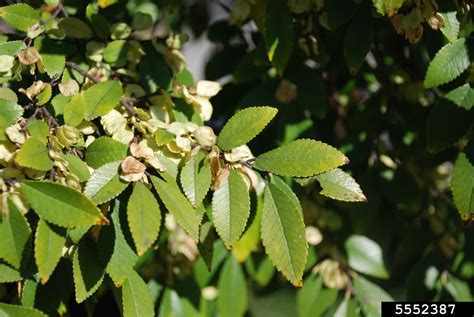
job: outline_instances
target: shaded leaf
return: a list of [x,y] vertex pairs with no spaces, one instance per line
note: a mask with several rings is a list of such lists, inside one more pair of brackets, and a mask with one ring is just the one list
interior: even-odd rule
[[44,313],[38,310],[33,308],[15,305],[8,304],[4,303],[0,303],[0,316],[5,317],[14,317],[18,316],[25,317],[48,317]]
[[27,4],[21,3],[10,5],[8,6],[0,7],[0,17],[6,22],[18,30],[26,32],[30,30],[35,24],[39,23],[39,15],[37,11]]
[[384,264],[382,250],[378,244],[364,236],[357,235],[353,235],[345,241],[345,248],[348,258],[349,265],[355,270],[374,277],[386,279],[389,275]]
[[211,172],[210,167],[204,164],[205,154],[200,152],[195,156],[191,157],[191,158],[186,164],[181,171],[180,178],[181,185],[185,194],[188,198],[194,207],[200,204],[206,195],[209,190],[211,183]]
[[454,165],[451,181],[451,189],[454,202],[462,219],[467,221],[467,220],[471,219],[474,213],[474,166],[469,160],[465,153],[460,153]]
[[427,88],[438,86],[450,82],[456,78],[469,67],[470,63],[467,49],[465,45],[465,38],[461,38],[452,43],[449,43],[442,47],[437,53],[430,63],[428,68],[424,82],[424,86]]
[[356,297],[362,303],[361,307],[366,317],[376,317],[381,315],[381,301],[393,301],[392,297],[388,294],[381,288],[377,285],[371,282],[359,275],[356,275],[353,279],[354,292]]
[[151,191],[142,183],[135,183],[132,194],[129,199],[127,207],[127,217],[132,237],[138,254],[141,255],[150,248],[157,238],[159,233],[161,222],[161,213],[159,205]]
[[84,96],[86,108],[86,119],[91,120],[95,118],[106,114],[116,107],[119,103],[120,99],[122,95],[122,88],[119,81],[113,80],[108,80],[94,85],[88,89],[84,92]]
[[266,252],[274,264],[293,285],[298,286],[302,286],[302,277],[308,252],[308,247],[305,235],[305,229],[301,206],[296,196],[286,184],[279,177],[274,177],[271,182],[265,188],[261,230],[262,241]]
[[444,97],[445,98],[451,101],[460,107],[466,109],[466,110],[470,110],[474,104],[474,91],[467,82],[466,84],[454,89],[447,93]]
[[297,298],[297,308],[299,317],[317,317],[322,316],[325,311],[332,306],[333,306],[337,297],[337,289],[327,289],[323,287],[323,276],[312,274],[306,278],[302,289],[298,291]]
[[93,203],[97,204],[101,204],[114,198],[120,194],[130,184],[120,179],[119,172],[119,168],[121,161],[117,161],[105,164],[100,167],[93,172],[86,185],[84,191],[84,195],[90,198]]
[[93,35],[92,29],[85,22],[78,18],[72,17],[65,17],[59,21],[59,27],[65,30],[66,35],[72,38],[83,39],[90,39]]
[[281,175],[288,176],[304,177],[325,172],[331,169],[335,168],[348,162],[348,159],[340,152],[336,149],[322,142],[308,139],[300,139],[260,155],[256,159],[254,166],[257,169]]
[[247,143],[260,133],[273,118],[276,114],[278,110],[276,108],[268,107],[251,107],[239,111],[232,117],[228,121],[224,126],[219,134],[217,143],[219,147],[225,151],[227,151]]
[[65,227],[84,227],[92,225],[99,225],[108,224],[108,220],[90,200],[77,191],[69,187],[55,183],[35,181],[23,181],[21,184],[21,189],[27,200],[36,213],[47,221],[54,224]]
[[4,263],[0,261],[0,283],[7,283],[19,281],[23,279],[19,271]]
[[263,195],[259,195],[256,199],[257,200],[256,207],[255,215],[253,218],[252,222],[239,240],[235,245],[233,250],[236,257],[239,262],[244,262],[253,250],[257,249],[260,239],[261,222],[263,206]]
[[217,232],[228,248],[231,248],[238,241],[244,230],[250,213],[250,200],[249,191],[245,182],[241,174],[233,170],[229,170],[229,176],[223,183],[221,187],[214,192],[212,201],[213,217],[213,222]]
[[248,301],[247,286],[245,278],[241,267],[233,255],[230,255],[224,265],[220,274],[218,284],[219,294],[217,300],[217,307],[219,312],[222,317],[234,317],[244,316],[244,314],[247,309]]
[[40,52],[41,56],[41,61],[47,74],[52,78],[56,75],[62,74],[65,67],[65,55],[67,55],[67,50],[71,45],[64,42],[60,42],[44,37],[39,37],[35,39],[34,47]]
[[86,160],[87,164],[94,168],[98,168],[104,164],[123,160],[127,156],[128,146],[120,142],[104,136],[96,139],[87,147],[86,154]]
[[166,287],[160,306],[159,311],[157,316],[165,316],[182,317],[186,317],[184,310],[183,304],[178,294],[172,289]]
[[122,294],[123,316],[126,317],[130,317],[155,316],[154,305],[151,296],[150,292],[146,284],[140,276],[133,270],[125,282],[122,288]]

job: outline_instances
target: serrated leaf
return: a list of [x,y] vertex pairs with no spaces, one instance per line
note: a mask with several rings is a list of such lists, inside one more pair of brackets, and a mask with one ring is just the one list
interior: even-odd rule
[[49,156],[47,146],[41,141],[35,138],[28,138],[22,146],[15,159],[15,161],[18,165],[42,171],[49,171],[53,166],[53,162]]
[[474,103],[474,88],[473,90],[467,82],[466,84],[454,89],[447,93],[444,97],[445,98],[451,101],[460,107],[469,110],[473,107]]
[[65,67],[65,56],[67,55],[67,51],[65,48],[65,43],[56,41],[45,37],[39,37],[35,39],[34,47],[40,52],[41,56],[41,62],[44,66],[46,73],[52,78],[56,75],[62,74]]
[[0,7],[0,17],[6,22],[12,26],[17,30],[26,32],[30,30],[35,24],[39,23],[40,18],[38,12],[30,6],[24,3],[15,4],[3,7]]
[[[344,46],[343,53],[345,61],[351,73],[355,74],[364,62],[366,57],[370,50],[374,36],[374,24],[372,16],[371,7],[369,6],[361,6],[352,20],[346,31],[344,39]],[[364,37],[359,35],[364,34]]]
[[106,62],[115,66],[122,66],[126,63],[129,46],[128,42],[124,40],[116,40],[109,43],[105,48],[103,52],[103,57]]
[[28,127],[27,128],[28,132],[32,137],[40,140],[44,143],[46,143],[50,132],[49,127],[47,123],[41,120],[33,120],[28,123]]
[[219,147],[225,151],[227,151],[247,143],[260,133],[273,118],[278,111],[276,108],[268,107],[251,107],[239,111],[232,117],[228,121],[224,126],[219,134],[217,143]]
[[122,288],[122,295],[123,317],[129,317],[155,316],[154,307],[153,301],[149,290],[146,284],[140,276],[134,270],[125,282]]
[[465,43],[465,38],[461,38],[452,43],[448,43],[439,50],[429,65],[424,82],[424,86],[427,88],[438,86],[449,82],[455,79],[469,67],[470,63],[468,52]]
[[364,236],[357,235],[353,235],[345,241],[345,248],[348,258],[349,265],[355,270],[368,275],[379,278],[384,279],[388,278],[389,276],[384,264],[382,250],[378,244]]
[[73,275],[76,301],[80,303],[92,295],[99,287],[102,283],[104,276],[104,268],[101,266],[97,256],[96,246],[87,240],[81,242],[78,247],[74,252],[72,257],[73,269]]
[[52,93],[52,88],[50,84],[46,84],[45,88],[38,94],[35,98],[37,102],[37,106],[38,104],[40,106],[45,104],[51,99]]
[[23,252],[30,236],[31,230],[26,220],[11,199],[7,199],[7,203],[9,212],[8,217],[4,215],[3,216],[0,223],[0,258],[4,260],[18,270],[20,268]]
[[116,107],[119,103],[120,99],[122,95],[122,88],[119,81],[113,80],[108,80],[94,85],[88,89],[84,92],[84,96],[86,107],[86,119],[91,120],[95,118],[106,114]]
[[225,263],[220,274],[218,284],[219,294],[217,300],[217,307],[219,312],[222,317],[233,317],[244,316],[244,314],[247,309],[248,302],[247,285],[241,266],[237,261],[232,254],[231,254]]
[[94,168],[98,168],[103,165],[109,163],[116,161],[121,161],[127,156],[128,146],[120,142],[104,136],[96,139],[87,147],[86,154],[86,160],[87,164]]
[[66,238],[66,232],[63,228],[59,228],[49,224],[45,220],[40,219],[36,230],[34,254],[41,282],[44,284],[46,283],[56,267],[61,257],[63,248],[65,246]]
[[64,107],[63,114],[65,124],[75,127],[80,124],[85,117],[86,111],[86,106],[83,92],[78,94],[74,95]]
[[466,220],[472,219],[474,212],[474,166],[469,160],[465,153],[460,153],[454,165],[451,181],[451,189],[454,202],[462,219],[468,221]]
[[460,24],[456,16],[457,12],[453,11],[453,12],[440,13],[440,14],[443,18],[444,22],[444,26],[442,28],[441,26],[441,31],[445,36],[451,43],[455,42],[458,37],[460,26]]
[[6,55],[13,56],[17,55],[20,51],[26,48],[26,45],[24,41],[17,40],[15,41],[11,41],[0,43],[0,55]]
[[263,204],[263,195],[259,195],[257,198],[255,215],[253,218],[252,222],[239,240],[235,245],[233,251],[236,257],[239,262],[244,262],[248,257],[252,251],[256,250],[260,241],[261,220],[262,216]]
[[204,153],[200,152],[195,156],[191,157],[191,158],[186,164],[181,171],[180,178],[181,185],[185,194],[192,204],[195,207],[200,204],[206,195],[209,190],[211,182],[211,172],[210,167],[204,164],[204,160],[206,156]]
[[23,114],[23,108],[15,102],[9,100],[1,99],[0,100],[0,140],[7,140],[6,136],[4,132],[6,128],[14,124],[19,117]]
[[73,17],[65,17],[59,21],[58,25],[63,29],[66,35],[72,38],[81,39],[88,39],[93,36],[93,32],[89,25],[80,19]]
[[121,161],[117,161],[115,162],[107,163],[95,170],[87,182],[84,191],[84,195],[90,198],[93,203],[97,204],[101,204],[114,198],[120,194],[130,184],[120,179],[119,172],[119,168]]
[[48,222],[64,227],[72,228],[77,227],[85,227],[93,225],[101,225],[108,224],[108,220],[90,200],[77,191],[69,187],[55,183],[43,181],[23,181],[21,184],[21,189],[28,202],[37,214]]
[[223,183],[221,187],[214,192],[212,201],[213,217],[213,223],[219,235],[229,249],[238,241],[244,230],[250,213],[250,200],[249,191],[243,177],[237,172],[233,170],[229,170],[229,176]]
[[0,263],[0,283],[9,283],[22,280],[23,278],[18,270],[15,269],[5,263],[4,264],[1,260]]
[[106,267],[106,271],[112,279],[115,285],[118,287],[122,286],[125,281],[130,275],[134,273],[134,269],[133,269],[138,257],[126,241],[122,228],[120,218],[121,218],[121,214],[125,212],[125,209],[118,199],[115,199],[113,203],[113,210],[111,216],[113,225],[114,241],[113,251],[109,261]]
[[393,301],[393,298],[382,289],[382,288],[359,275],[356,275],[353,279],[354,293],[359,302],[364,303],[361,306],[365,316],[372,317],[376,317],[381,315],[381,302],[386,301]]
[[[14,103],[18,103],[18,97],[15,92],[11,89],[6,87],[0,87],[0,99],[2,99],[14,102]],[[0,48],[1,50],[1,46]]]
[[302,289],[298,291],[297,298],[297,309],[299,317],[316,317],[323,316],[326,310],[334,304],[337,297],[337,289],[327,289],[323,288],[323,276],[312,274],[306,278]]
[[155,132],[154,139],[157,146],[160,146],[168,144],[168,143],[176,138],[177,137],[173,134],[162,129],[157,129]]
[[261,237],[265,250],[272,262],[294,286],[302,286],[302,277],[308,252],[308,247],[305,235],[305,229],[301,207],[297,197],[288,186],[279,177],[274,177],[271,182],[266,186],[264,194],[264,201],[261,228]]
[[127,207],[127,217],[131,233],[138,255],[142,255],[148,250],[158,237],[161,223],[161,213],[159,205],[151,191],[142,183],[135,183],[133,191],[129,199]]
[[193,207],[187,198],[182,194],[177,185],[162,180],[154,176],[151,176],[152,183],[159,196],[170,213],[174,216],[177,221],[192,238],[196,241],[199,239],[199,229],[200,221]]
[[164,289],[164,294],[160,304],[159,310],[157,316],[162,316],[183,317],[187,317],[184,312],[183,302],[177,293],[177,292],[169,288]]
[[15,305],[8,304],[4,303],[0,303],[0,316],[5,317],[14,317],[18,316],[25,317],[47,317],[47,315],[42,312],[38,310],[33,308]]
[[256,159],[254,168],[264,171],[286,176],[305,177],[325,172],[342,165],[348,162],[348,159],[340,152],[336,149],[322,142],[308,139],[300,139],[260,155]]
[[317,179],[320,184],[322,188],[320,194],[324,195],[333,199],[344,201],[365,201],[367,200],[365,196],[360,188],[359,184],[348,174],[338,168],[336,168],[323,173],[314,176],[311,178]]
[[78,177],[79,181],[83,182],[87,181],[90,177],[90,172],[87,166],[87,164],[78,157],[74,155],[68,153],[64,155],[64,159],[66,160],[68,164],[67,167],[69,171]]

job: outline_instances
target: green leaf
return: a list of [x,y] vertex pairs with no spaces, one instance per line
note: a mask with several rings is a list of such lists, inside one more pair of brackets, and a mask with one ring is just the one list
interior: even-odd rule
[[154,139],[157,146],[160,146],[168,144],[170,141],[174,140],[176,136],[173,134],[162,129],[157,129],[154,136]]
[[86,108],[86,119],[91,120],[95,118],[106,114],[116,107],[119,103],[120,99],[122,95],[122,88],[119,81],[113,80],[108,80],[94,85],[88,89],[84,92],[84,96]]
[[304,285],[301,290],[298,291],[297,298],[297,308],[299,317],[317,317],[322,316],[324,312],[334,305],[337,298],[337,289],[327,289],[323,288],[323,276],[312,274],[305,279]]
[[279,177],[274,177],[271,182],[265,188],[261,230],[262,241],[266,252],[274,264],[293,285],[298,286],[302,286],[302,277],[308,252],[308,247],[305,235],[305,229],[301,207],[297,197],[288,186]]
[[440,13],[440,14],[443,18],[444,21],[444,25],[445,26],[441,27],[441,31],[449,41],[449,42],[453,43],[457,40],[459,33],[460,28],[460,24],[456,16],[457,12],[453,11],[453,12]]
[[239,146],[246,144],[258,135],[274,117],[278,111],[276,108],[268,107],[251,107],[239,111],[231,118],[228,121],[224,126],[219,134],[217,143],[219,147],[225,151],[228,151]]
[[372,0],[374,6],[381,15],[387,15],[390,17],[396,13],[402,6],[404,4],[404,0]]
[[241,174],[233,170],[229,170],[229,176],[223,183],[221,187],[214,192],[212,201],[213,217],[213,223],[219,235],[229,249],[238,241],[246,226],[250,213],[250,200],[249,191],[245,182]]
[[42,105],[46,104],[51,98],[52,94],[52,88],[50,84],[47,84],[45,87],[35,98],[37,101],[37,105],[41,106]]
[[366,57],[370,50],[374,36],[374,23],[370,6],[361,6],[352,20],[346,31],[344,39],[344,47],[343,52],[345,61],[351,73],[355,74],[364,62]]
[[175,217],[177,221],[192,238],[196,241],[199,239],[199,230],[200,220],[188,199],[182,194],[177,185],[166,182],[154,176],[150,176],[155,189],[169,212]]
[[104,59],[107,63],[112,64],[116,67],[125,65],[127,61],[127,56],[129,48],[128,42],[124,40],[116,40],[109,43],[104,49],[103,54]]
[[67,54],[67,44],[63,42],[59,42],[45,37],[39,37],[35,39],[34,45],[36,49],[40,52],[41,56],[41,61],[47,74],[52,78],[56,75],[62,74],[65,67],[65,57]]
[[14,124],[19,117],[23,114],[23,108],[15,102],[8,100],[0,99],[0,129],[1,131],[0,136],[0,140],[7,140],[6,136],[4,132],[6,128]]
[[393,298],[382,289],[382,288],[375,284],[358,275],[353,278],[354,293],[360,303],[364,303],[361,306],[365,316],[370,317],[374,317],[381,316],[381,301],[393,301]]
[[284,71],[292,53],[293,47],[294,31],[291,12],[289,11],[286,0],[275,0],[269,1],[267,0],[265,6],[264,29],[262,30],[266,45],[268,57],[274,67],[277,69],[278,73],[282,74]]
[[184,313],[183,303],[178,294],[173,290],[169,288],[166,288],[162,299],[160,305],[159,311],[157,316],[178,317],[188,317]]
[[85,117],[86,113],[86,106],[83,92],[78,94],[74,95],[64,107],[63,114],[65,124],[75,127],[80,124]]
[[59,228],[49,224],[45,220],[40,219],[36,230],[34,254],[41,282],[44,284],[48,281],[51,275],[59,262],[62,255],[63,248],[66,242],[66,232],[63,228]]
[[85,240],[80,243],[78,247],[74,252],[72,257],[73,269],[73,276],[75,288],[75,295],[77,303],[80,303],[95,293],[102,283],[104,276],[104,269],[100,264],[97,254],[96,246],[88,240]]
[[31,231],[29,226],[26,220],[11,199],[7,199],[8,211],[8,216],[3,215],[0,224],[0,258],[4,260],[18,270],[21,264],[22,256],[26,245],[29,239]]
[[37,278],[26,278],[23,283],[22,291],[21,296],[21,300],[22,306],[27,307],[31,307],[31,308],[35,307],[36,297],[38,286],[39,285],[36,279]]
[[186,164],[181,171],[180,178],[181,185],[185,194],[192,204],[195,207],[200,204],[206,195],[209,190],[211,183],[211,171],[209,166],[205,165],[204,162],[206,156],[203,152],[199,152],[196,156],[191,157],[191,158]]
[[86,185],[84,191],[84,195],[90,198],[93,203],[98,204],[104,203],[114,198],[124,191],[129,184],[129,183],[120,179],[119,172],[120,161],[108,163],[103,165],[93,172]]
[[445,288],[454,299],[456,301],[462,301],[469,302],[473,300],[473,297],[471,293],[470,288],[469,282],[459,279],[452,275],[449,275],[449,279],[445,285],[444,286]]
[[364,236],[357,235],[353,235],[345,241],[345,248],[348,258],[349,265],[355,270],[368,275],[383,279],[389,278],[389,274],[386,269],[384,263],[382,249],[377,243]]
[[138,255],[143,255],[148,250],[158,237],[161,223],[161,213],[159,205],[151,191],[142,183],[136,183],[128,202],[127,213],[127,217],[131,233]]
[[230,255],[224,265],[220,274],[218,284],[219,294],[217,300],[217,309],[222,317],[234,317],[244,316],[244,314],[247,309],[248,302],[247,285],[241,266],[232,255]]
[[120,219],[122,215],[126,210],[117,198],[113,202],[112,212],[111,217],[113,225],[114,240],[113,251],[108,263],[106,267],[106,271],[112,279],[115,285],[118,287],[122,286],[128,277],[132,274],[134,274],[134,266],[138,257],[127,242],[123,232]]
[[64,155],[64,159],[66,160],[68,164],[67,166],[68,170],[79,178],[79,181],[83,182],[87,181],[90,177],[90,172],[87,166],[87,164],[78,157],[74,155],[68,153]]
[[325,10],[327,13],[327,26],[331,29],[336,29],[350,21],[357,9],[357,3],[353,1],[349,0],[332,0],[325,3]]
[[93,32],[89,25],[80,19],[73,17],[65,17],[59,21],[59,26],[64,30],[66,35],[72,38],[81,39],[88,39],[93,36]]
[[87,164],[94,168],[98,168],[105,164],[110,163],[116,161],[120,161],[124,159],[127,155],[128,149],[127,145],[120,142],[112,139],[108,137],[103,136],[95,140],[87,147],[86,154],[86,160]]
[[444,97],[445,98],[451,101],[460,107],[469,110],[473,107],[474,103],[474,91],[467,82],[466,84],[454,89],[447,93]]
[[0,43],[0,55],[6,55],[13,56],[17,55],[20,51],[26,48],[26,45],[24,41],[17,40],[15,41],[11,41]]
[[367,201],[367,200],[359,186],[355,180],[351,176],[340,169],[336,168],[321,174],[316,175],[314,177],[320,184],[322,188],[320,194],[324,195],[333,199],[344,201]]
[[252,222],[239,240],[235,245],[233,251],[236,257],[239,262],[244,262],[248,257],[252,251],[256,250],[260,241],[261,220],[262,216],[263,202],[263,195],[258,195],[257,198],[255,215],[253,218]]
[[474,210],[474,166],[469,160],[465,153],[460,153],[454,165],[451,181],[451,189],[454,202],[462,219],[466,221],[473,218]]
[[23,279],[23,277],[21,276],[19,271],[0,261],[0,283],[9,283],[19,281]]
[[133,270],[131,274],[125,282],[122,288],[122,294],[123,316],[129,317],[155,316],[154,306],[150,292],[146,284],[140,276]]
[[[18,103],[18,98],[16,94],[12,89],[5,87],[0,87],[0,99],[2,99],[14,102],[14,103]],[[1,46],[0,48],[1,50]]]
[[108,220],[90,200],[77,191],[69,187],[55,183],[43,181],[23,181],[21,184],[21,189],[28,202],[37,214],[45,220],[51,223],[64,227],[74,228],[75,227],[84,227],[94,225],[101,225],[108,224]]
[[429,88],[445,84],[455,79],[469,67],[470,63],[468,52],[465,43],[465,38],[461,38],[452,43],[448,43],[439,50],[429,65],[424,82],[424,87]]
[[33,120],[28,123],[28,127],[27,128],[28,132],[32,137],[40,140],[44,143],[46,143],[50,133],[48,124],[45,122],[41,120]]
[[265,153],[257,157],[254,166],[257,169],[285,176],[306,177],[325,172],[342,165],[348,162],[348,158],[336,149],[322,142],[308,139],[300,139]]
[[0,316],[5,317],[14,317],[18,316],[25,317],[48,317],[44,313],[38,310],[33,308],[15,305],[8,304],[4,303],[0,303]]
[[34,25],[40,22],[40,20],[38,12],[30,6],[24,3],[15,4],[3,7],[0,7],[0,17],[6,22],[12,26],[17,30],[26,32],[30,30]]
[[16,163],[21,166],[30,168],[42,171],[49,171],[53,166],[53,161],[50,159],[47,146],[41,140],[34,138],[30,138],[25,141],[17,155],[15,159]]

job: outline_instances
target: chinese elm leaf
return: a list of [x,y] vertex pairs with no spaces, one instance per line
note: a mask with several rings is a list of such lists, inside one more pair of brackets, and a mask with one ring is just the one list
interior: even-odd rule
[[0,261],[0,283],[9,283],[22,280],[24,278],[19,274],[21,273],[17,270],[8,265],[7,264]]
[[42,219],[40,219],[36,230],[35,239],[34,254],[41,282],[45,284],[49,279],[60,259],[66,242],[66,231],[62,228],[57,227],[48,223]]
[[236,257],[239,262],[244,262],[248,257],[257,247],[260,241],[261,220],[262,216],[263,200],[263,195],[258,195],[256,199],[257,203],[255,214],[251,223],[247,229],[239,240],[235,245],[233,251]]
[[131,317],[154,316],[155,314],[153,301],[149,289],[147,285],[139,275],[133,270],[125,282],[122,288],[122,295],[123,317]]
[[469,160],[465,153],[460,153],[454,165],[451,181],[451,189],[454,202],[463,220],[470,220],[474,213],[474,166]]
[[182,193],[176,183],[172,183],[166,182],[154,176],[151,176],[152,183],[159,196],[170,213],[174,216],[177,221],[192,238],[196,241],[199,239],[199,229],[200,221],[193,207],[187,198]]
[[[0,100],[2,99],[4,100],[11,101],[15,103],[19,102],[18,101],[18,98],[16,94],[12,89],[5,87],[0,87]],[[0,48],[1,50],[1,46]]]
[[43,142],[38,139],[34,138],[30,138],[25,141],[17,155],[15,159],[16,163],[21,166],[30,168],[42,171],[46,171],[50,170],[53,166],[53,161],[50,159],[47,146]]
[[36,213],[45,220],[56,225],[69,228],[78,227],[84,227],[92,225],[101,225],[108,224],[108,220],[90,200],[77,191],[69,187],[55,183],[43,181],[23,181],[21,184],[21,189],[27,200]]
[[239,111],[233,116],[232,116],[224,126],[219,134],[217,143],[219,147],[225,151],[227,151],[247,143],[260,133],[273,118],[276,114],[278,110],[276,108],[268,107],[251,107]]
[[0,43],[0,55],[6,55],[13,56],[17,55],[20,51],[26,48],[26,45],[24,41],[17,40],[15,41],[11,41]]
[[445,36],[451,43],[455,42],[458,37],[459,32],[460,28],[460,24],[456,16],[456,11],[452,11],[454,12],[440,13],[443,18],[444,22],[444,26],[441,27],[441,31]]
[[128,42],[124,40],[116,40],[109,43],[105,48],[103,54],[104,60],[108,63],[112,64],[116,67],[125,65],[127,61],[127,56],[129,48]]
[[383,260],[382,248],[375,242],[364,236],[357,235],[353,235],[346,240],[345,245],[345,249],[348,256],[348,260],[349,264],[353,269],[365,274],[375,277],[385,279],[389,277],[389,275],[385,267]]
[[101,204],[114,198],[120,194],[129,184],[129,183],[120,179],[119,172],[119,168],[121,161],[117,161],[105,164],[94,171],[86,184],[84,191],[84,195],[90,198],[93,203],[97,204]]
[[320,194],[324,195],[333,199],[344,201],[366,201],[366,198],[363,193],[356,181],[348,174],[338,168],[336,168],[329,171],[313,176],[320,184],[322,188]]
[[86,119],[91,120],[95,118],[106,114],[116,107],[119,103],[120,99],[122,95],[122,88],[119,81],[113,80],[108,80],[94,85],[88,89],[84,92],[84,96],[86,108]]
[[63,115],[65,124],[75,127],[80,124],[85,117],[86,111],[86,106],[83,92],[75,95],[70,99],[68,103],[65,104],[63,111]]
[[0,137],[0,141],[8,139],[4,133],[5,129],[15,123],[18,118],[23,114],[23,108],[15,102],[8,100],[0,99],[0,131],[1,129]]
[[12,317],[16,316],[27,317],[46,317],[48,316],[39,310],[33,308],[15,305],[8,304],[4,303],[0,303],[0,316],[5,317]]
[[68,153],[64,155],[64,159],[68,162],[67,167],[69,171],[78,177],[79,181],[83,182],[87,181],[90,177],[90,172],[86,163],[78,157],[74,155]]
[[248,298],[246,281],[241,267],[232,254],[231,254],[226,261],[220,274],[218,284],[219,294],[217,300],[217,307],[219,312],[222,317],[234,317],[243,316],[247,308],[248,302]]
[[33,120],[28,123],[28,127],[27,128],[28,132],[32,137],[40,140],[44,143],[46,143],[49,136],[50,131],[48,126],[47,123],[41,120]]
[[80,243],[78,247],[74,252],[72,257],[73,269],[73,276],[74,280],[76,301],[80,303],[92,295],[99,287],[102,283],[104,276],[104,269],[100,264],[97,253],[96,246],[88,240],[85,240]]
[[158,237],[161,223],[161,213],[159,205],[151,191],[142,183],[136,183],[127,205],[127,217],[131,233],[138,255],[143,255],[148,250]]
[[451,101],[460,107],[469,110],[473,107],[474,103],[474,88],[473,90],[467,82],[466,84],[454,89],[447,93],[444,97],[445,98]]
[[233,170],[230,170],[229,176],[223,183],[221,187],[214,191],[212,202],[213,220],[217,232],[228,248],[233,247],[244,231],[250,212],[250,200],[249,191],[245,182],[241,174]]
[[29,225],[24,217],[13,202],[12,200],[8,199],[7,201],[9,213],[8,216],[3,215],[0,224],[0,258],[4,260],[15,268],[19,270],[23,253],[31,232]]
[[374,6],[379,14],[384,15],[386,14],[390,17],[396,13],[402,6],[404,4],[404,0],[372,0]]
[[27,32],[32,27],[39,22],[39,15],[37,11],[30,6],[24,3],[15,4],[3,7],[0,7],[0,17],[6,22],[12,26],[17,30]]
[[266,186],[264,194],[264,201],[261,228],[261,237],[265,250],[272,262],[294,286],[302,286],[302,277],[308,252],[308,247],[305,235],[305,229],[302,211],[300,204],[296,196],[288,186],[279,177],[274,177],[271,182]]
[[96,139],[87,147],[86,154],[86,160],[87,164],[94,168],[98,168],[104,164],[125,159],[126,155],[127,157],[128,146],[120,142],[104,136]]
[[444,84],[445,84],[455,79],[469,67],[470,63],[468,52],[465,43],[465,38],[461,38],[452,43],[449,43],[442,47],[437,53],[430,63],[425,77],[424,84],[425,88],[430,88]]
[[42,105],[46,104],[51,98],[52,94],[52,88],[50,84],[46,84],[45,88],[34,98],[37,100],[37,104],[41,106]]
[[59,21],[59,26],[63,29],[67,36],[78,39],[88,39],[93,36],[93,32],[89,25],[80,19],[73,17],[65,17]]
[[41,56],[41,61],[47,74],[52,78],[56,75],[62,74],[65,67],[65,62],[66,48],[68,48],[68,44],[63,42],[59,42],[45,37],[38,37],[35,41],[34,45],[36,49],[40,52]]
[[181,171],[180,178],[181,185],[185,194],[188,198],[192,204],[195,207],[202,202],[208,191],[210,187],[211,183],[211,172],[210,167],[204,164],[205,154],[200,152],[195,156],[191,157],[191,158],[186,164]]
[[340,152],[336,149],[322,142],[308,139],[300,139],[260,155],[256,159],[254,166],[256,169],[285,176],[306,177],[325,172],[342,165],[348,162],[348,159]]
[[297,304],[298,316],[303,317],[316,317],[323,316],[323,314],[327,309],[333,305],[337,297],[337,289],[329,289],[323,288],[323,276],[312,274],[306,278],[302,289],[298,291],[297,298]]
[[343,25],[350,21],[354,14],[357,10],[357,3],[353,1],[347,0],[332,0],[325,3],[325,7],[327,12],[327,24],[329,28],[334,29],[338,28]]
[[381,301],[393,301],[392,297],[388,294],[381,288],[377,285],[371,282],[359,275],[356,275],[353,279],[353,283],[354,289],[356,296],[360,303],[364,303],[361,306],[365,316],[381,316]]

